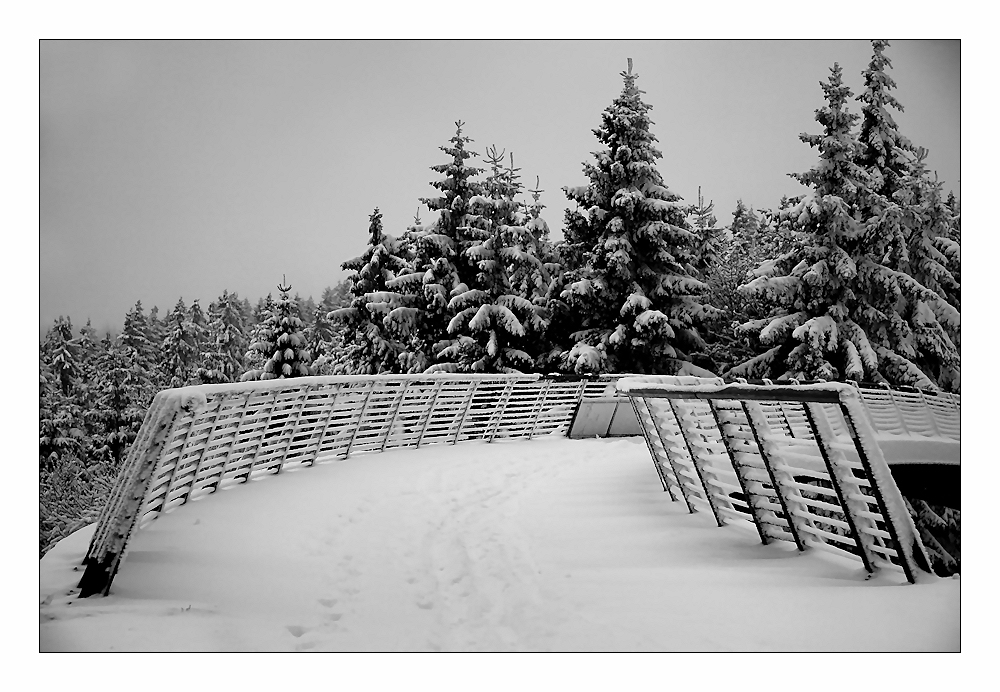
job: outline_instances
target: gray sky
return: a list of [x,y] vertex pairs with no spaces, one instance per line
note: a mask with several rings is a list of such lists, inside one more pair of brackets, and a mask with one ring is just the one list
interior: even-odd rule
[[[447,161],[441,150],[460,118],[480,155],[491,144],[511,152],[528,188],[540,175],[546,219],[558,235],[567,201],[560,187],[585,183],[581,165],[599,145],[592,133],[604,108],[620,93],[627,56],[633,59],[664,157],[659,167],[669,188],[694,202],[699,184],[722,225],[729,222],[738,197],[760,209],[804,190],[786,174],[807,170],[817,157],[796,135],[820,131],[813,112],[824,104],[819,83],[837,60],[856,95],[872,50],[866,41],[629,41],[41,42],[40,60],[40,328],[46,330],[57,315],[70,315],[78,327],[89,317],[98,330],[119,329],[126,312],[137,299],[166,313],[180,297],[206,305],[226,288],[254,300],[274,290],[284,273],[296,293],[314,296],[346,276],[339,264],[364,250],[369,213],[380,206],[386,231],[398,236],[411,222],[421,196],[434,196],[430,166]],[[931,152],[927,161],[949,188],[959,193],[959,41],[894,41],[887,51],[905,112],[896,117],[902,133]]]

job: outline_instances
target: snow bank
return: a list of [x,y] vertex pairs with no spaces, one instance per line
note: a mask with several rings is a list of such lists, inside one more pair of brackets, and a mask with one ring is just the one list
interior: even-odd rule
[[474,442],[363,456],[291,472],[185,505],[138,532],[109,597],[78,600],[73,590],[92,526],[58,543],[40,562],[40,640],[42,651],[178,650],[205,651],[490,651],[958,650],[959,643],[959,580],[929,578],[916,586],[899,585],[898,574],[866,580],[859,563],[817,551],[797,556],[792,545],[761,545],[752,530],[716,527],[708,513],[691,514],[663,492],[641,439],[573,440],[555,436],[532,441]]

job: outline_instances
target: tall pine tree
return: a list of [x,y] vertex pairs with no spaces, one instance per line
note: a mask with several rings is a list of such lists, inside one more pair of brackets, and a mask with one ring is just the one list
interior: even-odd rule
[[415,223],[404,236],[403,242],[412,249],[412,269],[387,283],[388,291],[381,301],[388,310],[384,322],[399,340],[406,343],[402,365],[407,372],[422,372],[432,365],[441,351],[455,343],[455,338],[447,331],[453,315],[448,306],[452,297],[469,290],[478,268],[465,250],[485,239],[485,221],[470,208],[470,201],[484,192],[482,184],[474,179],[483,170],[466,163],[477,154],[466,147],[472,140],[462,132],[464,122],[456,121],[456,134],[450,140],[451,145],[440,147],[452,160],[430,168],[444,177],[430,184],[442,192],[441,196],[420,199],[431,211],[439,211],[439,217],[434,223],[426,225]]
[[798,240],[792,250],[764,264],[755,272],[756,278],[740,290],[762,300],[772,308],[770,316],[743,324],[741,330],[755,334],[768,351],[727,372],[732,376],[838,380],[843,379],[885,381],[898,385],[935,386],[918,365],[913,331],[897,308],[908,299],[934,300],[936,295],[902,272],[884,264],[899,236],[876,232],[900,217],[899,208],[877,191],[889,176],[872,176],[863,165],[863,147],[851,128],[858,118],[846,108],[851,92],[843,83],[841,67],[834,64],[829,81],[822,84],[828,105],[816,112],[816,120],[825,128],[821,135],[800,135],[800,139],[819,151],[819,163],[808,172],[792,176],[811,189],[808,196],[778,213],[781,223],[789,224]]
[[[886,254],[885,266],[901,275],[896,281],[900,289],[883,296],[878,308],[886,317],[879,317],[866,327],[883,335],[887,353],[898,353],[914,364],[936,384],[949,389],[958,389],[960,378],[958,345],[960,337],[960,316],[957,310],[958,283],[951,271],[958,257],[958,247],[949,239],[951,219],[941,199],[940,186],[932,178],[924,163],[927,153],[901,134],[889,110],[903,111],[903,107],[891,92],[897,85],[888,74],[891,64],[884,51],[890,44],[884,40],[872,40],[873,57],[863,74],[865,89],[857,98],[862,104],[862,118],[859,137],[861,149],[858,161],[869,177],[869,194],[863,198],[860,210],[862,217],[868,218],[867,233],[873,254]],[[909,366],[897,361],[891,370],[905,372]]]
[[447,307],[454,315],[448,326],[448,332],[458,338],[439,353],[440,363],[431,367],[429,371],[466,372],[521,372],[534,367],[535,358],[527,352],[533,332],[537,345],[544,328],[540,306],[516,291],[511,282],[511,274],[536,272],[542,268],[542,262],[523,247],[511,246],[531,234],[519,222],[524,220],[515,197],[521,188],[512,156],[510,166],[503,167],[503,154],[492,147],[486,155],[492,170],[483,187],[485,194],[474,196],[469,203],[483,223],[483,233],[463,252],[478,270],[468,290],[455,292]]
[[263,361],[262,367],[248,371],[242,376],[241,381],[291,378],[310,375],[311,355],[306,347],[302,324],[294,300],[288,296],[291,285],[278,284],[280,295],[273,308],[264,315],[257,334],[257,339],[250,347],[250,351],[255,354],[258,362]]
[[166,334],[163,341],[163,353],[161,367],[164,382],[170,387],[182,387],[187,385],[193,376],[198,354],[194,326],[189,317],[189,313],[181,297],[165,321]]
[[207,351],[203,354],[203,364],[198,370],[198,376],[203,383],[221,383],[238,381],[244,366],[244,354],[247,349],[244,320],[238,295],[224,290],[223,294],[210,308],[209,315]]
[[563,190],[578,207],[565,213],[566,254],[583,266],[571,273],[560,297],[575,321],[574,345],[562,354],[565,367],[578,371],[606,371],[673,374],[692,369],[683,364],[706,346],[698,328],[716,311],[700,302],[707,287],[692,275],[697,239],[685,218],[686,204],[665,186],[655,163],[663,154],[655,148],[656,137],[650,132],[649,105],[643,102],[629,61],[629,72],[623,72],[624,89],[603,113],[601,127],[593,131],[604,147],[593,154],[596,162],[583,164],[589,184]]
[[[354,272],[349,278],[352,300],[350,306],[330,311],[327,317],[345,324],[343,358],[349,372],[359,374],[398,373],[401,368],[399,356],[405,346],[388,331],[383,322],[394,304],[386,285],[409,268],[406,259],[400,255],[401,247],[397,240],[383,230],[381,213],[377,207],[369,217],[369,242],[364,254],[342,263],[342,269]],[[317,325],[317,333],[324,327]]]

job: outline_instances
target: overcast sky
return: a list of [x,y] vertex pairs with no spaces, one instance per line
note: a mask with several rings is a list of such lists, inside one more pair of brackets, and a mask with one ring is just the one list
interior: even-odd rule
[[[599,145],[591,130],[600,124],[600,113],[620,92],[627,57],[633,58],[663,156],[659,168],[669,188],[694,202],[699,184],[722,225],[729,222],[738,197],[758,208],[774,207],[782,195],[804,191],[787,173],[804,171],[816,162],[816,153],[797,139],[800,132],[820,132],[813,112],[824,104],[819,83],[837,61],[856,95],[872,51],[867,40],[851,41],[605,41],[41,42],[40,56],[40,328],[45,331],[57,315],[70,315],[77,327],[90,318],[96,328],[117,330],[135,300],[166,313],[180,297],[206,305],[226,288],[254,301],[274,289],[284,273],[296,293],[318,299],[322,289],[346,277],[340,263],[363,252],[371,209],[381,208],[386,231],[398,235],[411,223],[422,196],[434,196],[432,166],[447,161],[441,150],[461,118],[480,155],[491,144],[511,152],[528,188],[540,177],[546,218],[558,235],[567,201],[560,187],[583,184],[582,164]],[[905,111],[896,118],[903,134],[930,151],[928,162],[948,188],[959,194],[959,41],[893,41],[887,52]]]

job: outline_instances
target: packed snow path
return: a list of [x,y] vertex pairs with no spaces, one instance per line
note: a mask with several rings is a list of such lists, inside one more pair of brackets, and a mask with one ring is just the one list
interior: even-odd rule
[[359,456],[275,476],[180,507],[136,534],[126,564],[107,598],[76,599],[75,587],[92,526],[62,541],[41,560],[41,650],[46,651],[116,650],[307,651],[580,651],[601,650],[954,651],[959,649],[959,580],[924,576],[917,585],[900,585],[897,574],[866,578],[860,563],[815,549],[799,555],[790,544],[761,545],[751,529],[717,526],[707,513],[692,514],[664,493],[641,438],[572,440],[554,436],[532,441],[471,442]]

